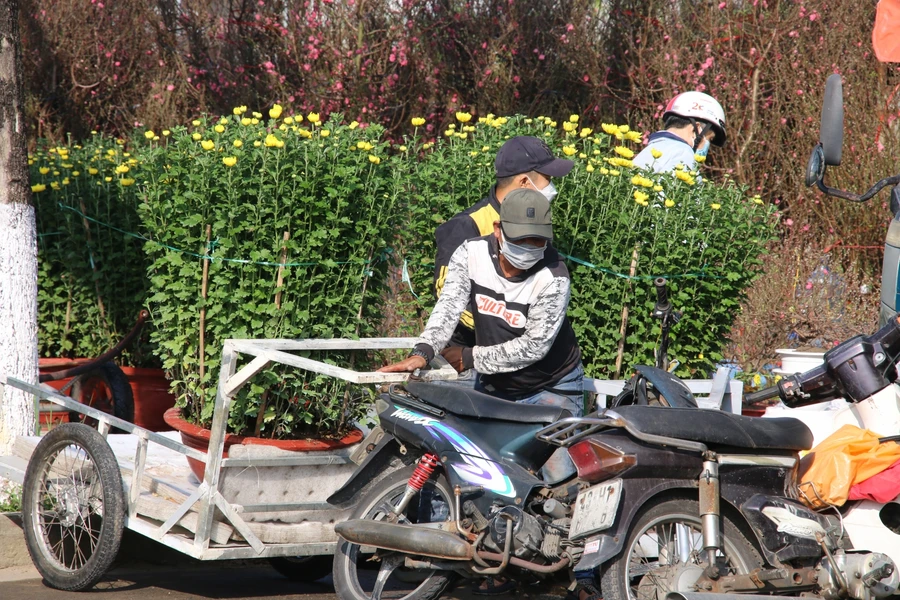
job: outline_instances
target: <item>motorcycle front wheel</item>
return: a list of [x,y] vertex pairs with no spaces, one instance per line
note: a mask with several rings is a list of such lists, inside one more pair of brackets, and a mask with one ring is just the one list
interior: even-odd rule
[[[691,587],[708,563],[703,546],[699,504],[696,500],[682,499],[669,499],[649,507],[635,520],[622,553],[604,566],[601,577],[601,584],[604,600],[658,600],[675,591],[692,591]],[[747,574],[763,565],[763,561],[753,542],[725,514],[719,519],[723,526],[720,532],[721,546],[717,561],[720,567],[724,566],[723,574]]]
[[[333,577],[335,590],[340,600],[370,600],[383,560],[372,560],[373,555],[364,553],[359,545],[341,539],[336,550],[333,566]],[[381,596],[382,600],[436,600],[454,580],[457,575],[444,571],[422,571],[398,567],[390,575],[384,586]],[[450,521],[455,520],[451,489],[443,473],[436,473],[410,501],[399,522],[405,524]],[[396,471],[374,486],[360,501],[350,519],[386,520],[392,507],[397,506],[405,491],[407,483],[414,470],[413,466]]]

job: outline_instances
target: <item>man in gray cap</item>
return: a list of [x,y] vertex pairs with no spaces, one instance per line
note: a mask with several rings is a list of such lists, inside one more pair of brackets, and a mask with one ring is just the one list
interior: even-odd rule
[[[490,234],[463,242],[452,255],[443,289],[417,345],[407,359],[379,369],[384,372],[410,372],[426,366],[439,351],[459,371],[474,368],[478,374],[475,389],[502,398],[521,403],[562,406],[578,417],[583,413],[583,372],[580,349],[566,312],[570,296],[570,278],[567,268],[552,245],[551,205],[544,195],[533,189],[516,189],[507,194]],[[475,336],[473,346],[445,349],[463,312],[471,305]],[[543,470],[545,480],[555,483],[575,471],[564,451],[552,457]]]
[[[496,181],[486,197],[468,209],[459,213],[437,228],[435,236],[437,250],[434,275],[436,296],[440,297],[444,288],[451,256],[465,240],[493,233],[494,222],[499,218],[501,204],[510,192],[517,189],[530,189],[539,191],[551,202],[557,193],[551,179],[568,174],[574,165],[571,161],[555,157],[547,145],[540,139],[528,136],[518,136],[507,140],[498,151],[495,161]],[[472,307],[468,306],[463,312],[449,343],[451,347],[470,347],[474,345],[474,329]]]

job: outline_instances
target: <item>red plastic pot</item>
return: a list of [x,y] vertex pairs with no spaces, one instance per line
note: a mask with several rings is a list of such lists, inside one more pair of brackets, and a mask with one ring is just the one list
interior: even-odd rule
[[[348,447],[361,441],[363,437],[363,431],[356,429],[342,439],[314,439],[292,440],[278,440],[248,436],[242,436],[226,433],[223,451],[223,457],[228,457],[229,448],[235,444],[250,445],[263,445],[277,447],[284,450],[295,451],[320,451],[333,450]],[[181,434],[182,441],[186,446],[204,452],[208,452],[211,431],[190,423],[181,418],[181,409],[173,407],[165,411],[164,418],[166,423]],[[202,482],[206,463],[186,457],[192,472]]]

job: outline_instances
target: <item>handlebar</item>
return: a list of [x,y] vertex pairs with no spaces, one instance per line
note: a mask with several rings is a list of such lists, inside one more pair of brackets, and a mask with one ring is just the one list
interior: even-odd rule
[[745,404],[753,404],[768,399],[779,396],[780,394],[780,389],[776,384],[775,386],[747,394],[744,398]]
[[667,308],[668,302],[666,284],[666,279],[662,277],[657,277],[653,282],[656,289],[657,301],[657,310],[664,310]]

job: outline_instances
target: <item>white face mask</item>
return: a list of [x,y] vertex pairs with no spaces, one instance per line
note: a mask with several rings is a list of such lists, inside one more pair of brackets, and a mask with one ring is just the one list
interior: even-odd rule
[[547,198],[550,203],[555,198],[558,193],[553,183],[549,182],[547,186],[543,189],[539,189],[530,178],[531,177],[526,176],[533,187]]
[[500,251],[513,267],[523,270],[528,270],[543,258],[546,246],[540,247],[535,247],[527,245],[520,245],[507,241],[501,229],[501,240],[502,244]]

